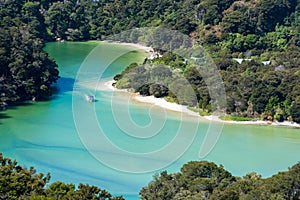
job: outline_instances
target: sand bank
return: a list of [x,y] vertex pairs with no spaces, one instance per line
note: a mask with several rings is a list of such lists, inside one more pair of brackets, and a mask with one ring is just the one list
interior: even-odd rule
[[[142,96],[137,93],[136,93],[132,96],[132,100],[144,103],[155,105],[171,111],[181,112],[192,116],[197,117],[208,120],[209,121],[215,121],[222,122],[227,124],[254,125],[265,125],[282,126],[286,126],[300,128],[300,125],[296,123],[292,122],[273,122],[260,120],[254,121],[232,121],[222,120],[217,116],[200,116],[199,113],[193,111],[188,109],[187,106],[181,105],[175,103],[167,102],[165,99],[161,98],[157,98],[153,96]],[[121,90],[116,88],[113,86],[114,80],[112,80],[104,83],[104,84],[108,90],[119,92],[128,92],[128,90],[124,89]]]
[[[189,115],[210,121],[216,121],[223,122],[227,124],[234,124],[255,125],[267,125],[282,126],[286,126],[300,128],[300,125],[296,123],[284,121],[285,122],[273,122],[260,120],[254,121],[232,121],[222,120],[217,116],[200,116],[199,113],[193,111],[188,109],[187,106],[180,105],[175,103],[167,102],[165,99],[161,98],[156,98],[153,96],[142,96],[138,94],[134,94],[133,96],[133,100],[136,101],[149,104],[155,105],[164,108],[168,110],[185,113]],[[144,46],[140,44],[131,43],[127,43],[111,41],[103,41],[110,43],[120,45],[128,46],[140,49],[145,51],[149,53],[154,52],[152,48],[150,47]],[[104,89],[105,88],[112,91],[126,92],[130,92],[127,90],[122,90],[118,89],[113,86],[114,80],[111,80],[104,83]],[[103,88],[103,87],[99,86],[99,84],[97,89]]]
[[152,52],[154,52],[153,48],[151,47],[144,46],[140,44],[136,43],[128,43],[122,42],[112,41],[108,41],[104,40],[103,42],[105,42],[113,44],[127,46],[132,47],[143,50],[149,53]]

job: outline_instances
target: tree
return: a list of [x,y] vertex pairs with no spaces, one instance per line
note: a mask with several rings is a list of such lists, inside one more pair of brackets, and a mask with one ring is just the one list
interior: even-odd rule
[[165,171],[160,174],[154,176],[154,180],[150,182],[148,186],[144,187],[140,192],[141,197],[143,200],[154,199],[193,199],[223,200],[256,199],[268,200],[271,199],[299,199],[300,195],[300,163],[296,164],[287,171],[278,173],[269,178],[263,178],[255,172],[249,173],[242,177],[233,177],[229,172],[222,168],[222,166],[218,167],[213,163],[205,161],[195,161],[187,163],[183,166],[180,173],[169,174]]
[[0,199],[18,199],[27,197],[33,195],[40,195],[43,193],[43,189],[50,179],[50,174],[47,174],[45,177],[43,173],[37,174],[35,169],[32,167],[29,169],[24,168],[17,164],[16,160],[12,161],[12,160],[8,158],[4,158],[0,152],[0,164],[1,162],[0,171]]
[[44,16],[41,14],[40,9],[40,3],[38,2],[28,2],[23,5],[22,13],[23,17],[22,21],[30,26],[32,30],[32,35],[33,33],[36,37],[46,40],[50,39],[49,38],[49,36],[47,32],[45,23],[44,22]]
[[157,83],[153,83],[155,84],[151,84],[149,88],[149,94],[154,96],[155,97],[159,98],[162,97],[167,96],[168,94],[168,88],[164,85]]
[[53,182],[45,191],[46,195],[52,197],[54,197],[56,199],[60,199],[65,196],[68,195],[69,195],[74,192],[75,188],[75,185],[73,184],[66,184],[62,182]]
[[268,101],[268,104],[266,105],[265,112],[266,112],[270,115],[273,116],[275,113],[276,109],[278,109],[279,105],[279,98],[276,96],[271,96]]
[[43,27],[43,20],[38,10],[40,4],[28,2],[24,4],[23,9],[15,11],[14,15],[9,11],[14,9],[8,4],[14,2],[6,1],[0,8],[0,14],[3,18],[0,23],[1,36],[0,37],[0,69],[0,104],[13,103],[19,102],[33,98],[37,99],[44,99],[51,95],[51,86],[58,78],[58,73],[57,66],[53,60],[49,58],[47,53],[43,52],[44,42],[41,37],[45,37],[45,30]]
[[51,34],[62,39],[66,39],[66,32],[69,27],[70,19],[71,12],[74,5],[70,2],[68,1],[64,1],[66,2],[56,2],[52,4],[45,14],[45,22],[48,27]]
[[222,22],[225,34],[226,33],[239,33],[244,34],[248,33],[249,29],[250,31],[251,29],[250,23],[248,19],[249,19],[245,14],[238,10],[235,10],[228,15],[224,17],[223,18]]
[[274,30],[277,23],[282,24],[283,20],[292,12],[293,8],[291,8],[291,3],[287,0],[263,0],[265,1],[260,1],[256,8],[258,13],[259,13],[258,18],[258,25],[257,23],[258,29],[262,32],[268,32]]
[[292,105],[290,109],[290,113],[292,118],[294,122],[299,123],[300,123],[300,102],[298,98]]
[[234,177],[221,166],[218,166],[211,162],[203,161],[194,161],[186,164],[182,167],[180,173],[173,174],[169,174],[165,171],[160,173],[162,174],[154,176],[154,181],[150,182],[148,186],[143,188],[140,193],[142,199],[159,199],[163,200],[168,199],[172,200],[175,199],[182,199],[182,197],[190,199],[207,199],[215,188],[222,185],[223,188],[234,181]]
[[113,197],[110,193],[95,186],[91,186],[87,184],[79,184],[77,190],[74,184],[68,184],[61,182],[55,182],[51,184],[46,189],[46,185],[50,180],[50,175],[49,173],[45,175],[41,173],[38,174],[34,168],[30,166],[30,169],[24,168],[19,165],[16,160],[12,161],[12,160],[8,158],[4,158],[0,152],[0,199],[6,199],[15,200],[20,199],[43,200],[63,199],[98,200],[125,200],[120,196]]

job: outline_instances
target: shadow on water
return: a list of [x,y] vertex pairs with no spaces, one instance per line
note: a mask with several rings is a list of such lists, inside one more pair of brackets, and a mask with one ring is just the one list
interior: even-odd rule
[[[26,100],[28,101],[21,102],[17,102],[12,104],[8,106],[7,106],[5,110],[15,110],[19,108],[20,107],[31,106],[35,104],[35,102],[30,100]],[[3,111],[2,114],[0,111],[0,119],[5,118],[12,118],[5,113]],[[1,114],[5,116],[3,118],[1,115]],[[42,100],[45,101],[47,100]]]
[[4,119],[11,118],[10,116],[5,113],[0,112],[0,119]]
[[73,91],[73,87],[75,82],[75,79],[72,78],[62,77],[58,79],[56,84],[54,86],[53,90],[53,94],[54,96],[58,94],[68,92]]
[[[40,99],[36,102],[46,102],[59,98],[59,94],[62,94],[68,92],[73,91],[73,86],[75,82],[75,79],[71,78],[61,77],[53,86],[52,92],[52,96],[49,97],[44,99]],[[37,103],[34,101],[29,100],[22,102],[18,102],[8,106],[6,109],[11,110],[18,109],[19,107],[32,106],[33,106]],[[5,119],[12,118],[12,117],[5,113],[5,109],[4,111],[0,110],[0,125],[4,124],[2,120]]]
[[4,124],[2,122],[3,119],[7,119],[12,118],[10,116],[5,113],[4,114],[1,110],[0,113],[0,125]]

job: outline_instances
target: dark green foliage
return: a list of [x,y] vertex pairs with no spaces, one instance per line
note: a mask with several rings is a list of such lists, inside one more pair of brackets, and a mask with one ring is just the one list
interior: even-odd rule
[[71,40],[71,41],[76,40],[86,40],[90,38],[89,33],[91,28],[88,21],[89,16],[86,10],[90,6],[84,2],[79,3],[78,1],[66,1],[62,2],[58,1],[58,2],[53,3],[45,13],[45,19],[51,35],[57,38]]
[[[300,94],[300,89],[297,85],[299,78],[298,58],[292,60],[292,56],[296,56],[294,51],[290,51],[290,56],[283,53],[269,53],[269,57],[276,59],[272,61],[275,64],[263,65],[259,60],[245,61],[241,64],[238,64],[230,58],[224,58],[216,63],[221,68],[220,72],[222,76],[227,95],[227,112],[233,115],[232,119],[235,117],[259,118],[271,120],[276,120],[280,122],[287,120],[291,114],[290,109],[292,103]],[[189,63],[170,53],[165,53],[162,58],[147,61],[144,65],[140,66],[133,64],[127,67],[125,71],[115,77],[118,81],[116,85],[120,88],[131,88],[143,95],[153,95],[159,97],[167,96],[174,101],[178,103],[192,106],[196,106],[205,111],[211,112],[211,101],[209,91],[207,85],[208,83],[204,81],[198,70]],[[289,63],[289,66],[284,66],[286,59],[294,61]],[[192,93],[187,91],[188,85],[193,89]],[[292,109],[294,114],[296,109]],[[157,91],[158,93],[152,92]]]
[[264,200],[277,199],[299,199],[300,195],[300,162],[285,172],[281,172],[269,178],[261,178],[261,176],[255,173],[250,173],[243,177],[235,177],[233,176],[221,166],[219,167],[213,163],[203,161],[197,162],[193,161],[188,163],[183,166],[180,173],[173,174],[169,174],[165,171],[160,174],[154,176],[154,180],[140,191],[140,195],[143,200],[158,199],[170,199],[174,200],[185,199],[200,199],[219,200],[260,199]]
[[294,121],[298,123],[300,123],[300,99],[298,98],[292,105],[290,109],[291,116],[293,120]]
[[[195,106],[197,103],[196,95],[197,96],[196,88],[187,88],[188,82],[184,78],[183,74],[178,73],[177,69],[185,70],[187,64],[183,64],[183,59],[176,55],[171,53],[165,53],[163,57],[160,59],[147,60],[144,64],[140,66],[134,63],[127,67],[122,73],[115,76],[114,79],[117,80],[116,87],[121,89],[132,88],[134,92],[138,92],[142,95],[152,95],[156,97],[164,97],[169,96],[173,101],[178,102],[185,105]],[[195,80],[191,77],[190,76],[191,82],[194,81],[199,84],[199,80]],[[196,76],[195,79],[199,79],[199,76]]]
[[68,2],[59,2],[53,3],[53,4],[46,13],[45,16],[46,23],[51,33],[55,35],[55,36],[59,38],[66,39],[66,32],[69,27],[69,23],[71,11],[73,9],[74,5],[70,2],[66,1]]
[[[0,80],[0,103],[1,109],[5,103],[16,102],[35,98],[40,99],[45,98],[51,94],[51,85],[58,77],[58,72],[55,64],[42,50],[45,40],[63,39],[72,40],[104,39],[110,35],[122,32],[116,40],[128,42],[137,42],[145,35],[133,30],[137,27],[165,27],[178,30],[189,35],[209,52],[218,67],[223,78],[227,95],[227,112],[235,116],[250,117],[260,117],[281,121],[286,119],[296,112],[294,108],[290,109],[292,104],[300,94],[300,87],[297,86],[300,79],[300,61],[299,57],[300,45],[300,5],[298,1],[292,0],[244,0],[240,1],[228,0],[191,0],[175,1],[167,0],[151,1],[131,0],[67,1],[57,0],[27,1],[7,0],[0,3],[1,28],[0,33],[0,59],[1,63]],[[130,88],[144,95],[154,95],[158,97],[168,96],[173,101],[201,108],[206,111],[212,111],[211,99],[207,87],[200,74],[182,58],[171,53],[156,50],[163,54],[163,58],[146,61],[144,66],[132,65],[119,75],[115,76],[116,86],[120,88]],[[150,39],[144,45],[153,46],[159,46],[163,49],[171,48],[166,38],[170,37],[174,40],[181,41],[181,37],[172,36],[165,37],[159,30],[153,34],[162,40],[154,41]],[[244,62],[238,65],[232,58],[252,58],[252,62]],[[182,88],[187,85],[187,81],[191,87],[193,91],[185,92]],[[179,42],[171,49],[178,49],[183,44]],[[272,64],[264,66],[261,62],[270,60]],[[132,28],[132,31],[121,32]],[[169,67],[160,67],[164,65]]]
[[158,98],[163,97],[168,95],[168,88],[165,86],[158,83],[153,83],[155,84],[151,84],[149,88],[149,94],[154,96],[155,98],[156,96]]
[[193,2],[187,1],[183,2],[166,0],[156,1],[139,1],[141,0],[133,1],[116,0],[110,1],[101,0],[99,1],[58,1],[47,5],[48,8],[44,14],[48,28],[53,38],[60,38],[70,40],[102,39],[105,36],[118,33],[125,30],[131,29],[136,27],[155,26],[165,25],[165,26],[179,30],[184,33],[188,34],[193,31],[194,31],[197,25],[196,11],[194,8],[200,3],[197,1]]
[[[299,5],[296,1],[281,0],[275,1],[232,1],[228,0],[222,1],[207,1],[187,0],[170,3],[166,1],[160,1],[161,8],[157,8],[157,2],[150,3],[146,1],[141,4],[141,8],[135,7],[128,3],[132,15],[143,16],[143,21],[136,22],[139,17],[130,21],[136,25],[165,25],[190,34],[209,51],[218,67],[223,78],[227,95],[227,112],[236,117],[260,117],[264,119],[283,121],[290,117],[290,108],[292,104],[300,94],[300,88],[296,86],[299,79],[299,67],[300,61],[298,57],[300,44]],[[156,96],[163,96],[167,93],[161,94],[162,89],[156,85],[164,85],[169,89],[168,94],[171,100],[180,103],[199,107],[204,110],[211,111],[211,101],[207,86],[195,68],[185,64],[184,60],[177,57],[169,52],[162,52],[164,57],[145,62],[153,66],[167,65],[172,72],[172,78],[180,80],[175,84],[167,78],[163,78],[159,73],[150,73],[146,66],[140,67],[135,66],[135,70],[125,72],[115,77],[118,82],[116,87],[125,88],[131,88],[144,95],[153,95],[149,88],[159,91]],[[196,102],[179,87],[185,85],[179,82],[185,78],[195,93]],[[135,35],[133,30],[128,36],[122,34],[120,40],[136,42],[141,35]],[[246,61],[239,65],[231,59],[238,58],[251,58],[252,62]],[[149,11],[156,13],[156,18],[148,15]],[[263,65],[262,61],[271,61],[270,65]],[[152,45],[154,41],[150,41],[148,45]],[[173,71],[180,71],[179,75]],[[120,8],[121,14],[124,9]],[[181,15],[184,11],[186,16]],[[118,5],[116,0],[114,5]],[[113,23],[108,24],[113,27]],[[158,37],[161,33],[156,33]]]
[[266,0],[262,1],[259,1],[259,2],[256,8],[258,13],[258,29],[263,32],[268,32],[274,30],[275,27],[277,23],[282,24],[284,19],[289,16],[294,9],[288,0]]
[[29,2],[21,4],[22,1],[5,1],[0,8],[0,15],[3,19],[0,23],[0,96],[0,104],[13,103],[31,99],[45,99],[51,95],[51,84],[57,80],[58,76],[57,66],[53,60],[48,57],[47,53],[43,52],[44,44],[43,39],[47,38],[46,30],[43,18],[39,10],[39,3],[35,2]]
[[37,174],[34,168],[27,169],[22,167],[18,165],[16,161],[13,161],[7,158],[4,158],[0,152],[0,164],[1,162],[0,171],[0,199],[14,199],[25,198],[31,196],[39,195],[43,193],[43,189],[49,180],[51,175],[47,174],[45,177],[43,174]]
[[37,174],[34,168],[27,169],[18,165],[16,161],[8,158],[4,158],[0,152],[0,199],[6,200],[29,199],[45,199],[50,200],[61,199],[65,200],[69,199],[80,200],[124,200],[121,196],[117,197],[113,197],[110,193],[95,186],[91,186],[83,184],[79,184],[77,190],[74,184],[68,184],[61,182],[55,182],[49,185],[45,185],[50,181],[50,174],[44,175],[41,173]]
[[152,84],[145,84],[141,86],[142,87],[137,88],[137,93],[138,91],[140,95],[147,96],[151,96],[150,91],[149,93],[150,85]]
[[159,176],[155,174],[154,179],[148,186],[143,188],[140,192],[141,197],[143,200],[150,199],[168,199],[172,200],[177,199],[206,199],[211,195],[215,188],[224,188],[235,181],[235,177],[234,177],[221,166],[218,166],[210,162],[203,161],[201,162],[190,162],[186,164],[181,168],[181,172],[176,174],[168,174],[164,171]]
[[238,10],[235,10],[228,15],[224,17],[222,21],[224,30],[224,32],[229,33],[236,33],[247,34],[252,29],[249,23],[249,17],[245,15],[245,13]]

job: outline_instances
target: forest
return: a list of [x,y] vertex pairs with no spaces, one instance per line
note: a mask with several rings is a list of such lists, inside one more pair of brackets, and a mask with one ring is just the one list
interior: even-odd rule
[[[300,37],[300,3],[296,0],[244,0],[240,1],[230,0],[161,0],[157,1],[147,0],[113,0],[109,1],[105,0],[90,1],[76,0],[61,1],[53,0],[28,1],[22,0],[1,0],[0,5],[1,26],[0,33],[0,107],[22,102],[28,100],[43,100],[51,96],[53,83],[59,78],[57,64],[42,50],[46,42],[53,41],[63,41],[104,40],[108,36],[132,29],[146,27],[163,27],[177,31],[190,36],[195,43],[202,46],[210,55],[219,69],[225,85],[228,118],[240,119],[261,119],[282,121],[287,120],[300,122],[300,88],[298,82],[300,78],[299,59]],[[196,99],[181,102],[205,113],[210,113],[212,109],[212,102],[206,85],[201,76],[189,65],[169,52],[160,51],[164,57],[145,63],[149,65],[163,64],[168,67],[172,72],[179,71],[181,76],[188,80],[196,95]],[[144,95],[153,95],[165,97],[170,101],[179,102],[178,98],[168,90],[169,85],[165,86],[156,81],[141,88]],[[132,87],[128,82],[137,81],[136,77],[126,78],[117,84],[121,88]],[[246,60],[239,64],[233,58]]]
[[44,100],[52,94],[52,85],[59,77],[56,63],[43,50],[45,43],[45,37],[47,39],[46,28],[43,22],[44,18],[40,12],[38,3],[17,1],[0,1],[0,15],[1,19],[0,24],[0,102],[0,108],[9,105],[27,100]]
[[[0,0],[0,109],[29,100],[47,100],[52,95],[54,84],[59,78],[58,66],[52,58],[43,50],[47,42],[58,41],[71,41],[104,40],[108,36],[132,29],[146,27],[163,27],[178,31],[191,37],[194,43],[204,48],[213,59],[224,81],[226,92],[226,111],[231,119],[262,119],[279,121],[288,120],[300,123],[300,61],[299,57],[300,45],[300,1],[294,0],[145,0],[32,0]],[[194,161],[184,165],[179,173],[171,174],[164,172],[154,176],[154,180],[140,191],[141,199],[296,199],[300,199],[300,163],[295,165],[285,172],[281,172],[269,178],[262,178],[259,174],[250,173],[242,177],[236,177],[222,167],[206,161]],[[146,61],[140,66],[134,63],[129,66],[120,74],[115,77],[117,88],[130,88],[144,95],[152,95],[199,109],[201,113],[211,113],[212,103],[206,83],[196,69],[182,57],[171,52],[155,49],[162,54],[161,58]],[[124,199],[120,197],[114,197],[105,190],[85,184],[78,185],[59,182],[49,183],[51,175],[38,173],[34,168],[27,169],[8,158],[4,158],[0,153],[0,199],[115,199]],[[184,92],[180,94],[182,87],[172,84],[172,77],[187,80],[197,98],[192,98]],[[139,84],[138,80],[142,81],[149,76],[153,81],[145,85]],[[169,91],[170,87],[180,92],[176,95]],[[239,64],[233,58],[246,60]],[[128,38],[120,38],[122,42]],[[166,81],[163,85],[162,78]]]
[[124,198],[120,196],[113,197],[108,191],[98,188],[98,187],[80,183],[76,189],[75,184],[69,183],[60,182],[60,181],[49,183],[50,179],[50,175],[48,172],[47,174],[37,173],[33,166],[28,169],[19,165],[16,160],[12,160],[9,158],[3,157],[2,153],[0,153],[0,200],[16,200],[20,199],[41,200],[55,200],[59,199],[66,200],[70,199],[85,200],[124,200]]
[[[159,174],[154,175],[153,180],[146,186],[140,190],[140,198],[143,200],[177,200],[182,199],[199,200],[203,199],[222,200],[256,199],[267,200],[280,200],[286,199],[295,200],[300,198],[300,163],[293,166],[287,171],[281,172],[268,178],[263,178],[258,174],[253,172],[241,177],[234,176],[222,166],[217,166],[215,163],[206,161],[192,161],[183,165],[180,172],[172,174],[163,171]],[[96,186],[91,186],[87,184],[79,184],[77,188],[71,183],[66,183],[59,181],[49,183],[50,179],[50,173],[46,174],[38,173],[32,166],[28,169],[18,164],[17,161],[6,158],[0,153],[0,199],[7,200],[23,199],[38,200],[70,199],[87,200],[93,199],[96,200],[123,200],[123,196],[117,196],[113,197],[109,192]]]
[[155,175],[152,181],[140,191],[141,200],[150,200],[154,199],[159,200],[180,200],[184,199],[195,200],[245,200],[252,200],[256,199],[265,200],[285,200],[283,199],[295,200],[300,198],[300,163],[297,164],[291,167],[288,171],[280,172],[268,178],[263,178],[255,172],[249,173],[242,177],[233,176],[231,173],[224,169],[223,165],[217,166],[214,162],[200,161],[192,161],[183,165],[179,173],[169,174],[165,171]]

